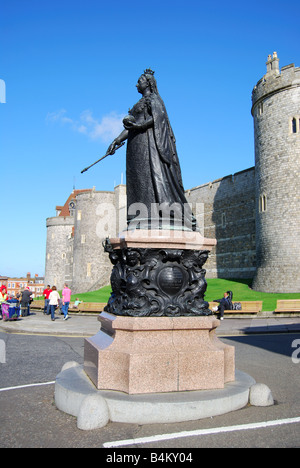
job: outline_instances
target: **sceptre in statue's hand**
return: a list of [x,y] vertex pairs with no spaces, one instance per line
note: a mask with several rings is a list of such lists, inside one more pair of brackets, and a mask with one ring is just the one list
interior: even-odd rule
[[116,152],[115,151],[122,147],[125,143],[126,142],[121,142],[123,143],[113,145],[113,144],[108,147],[111,148],[111,149],[107,151],[105,155],[89,166],[81,171],[82,174],[98,163],[107,157],[107,156],[112,155]]

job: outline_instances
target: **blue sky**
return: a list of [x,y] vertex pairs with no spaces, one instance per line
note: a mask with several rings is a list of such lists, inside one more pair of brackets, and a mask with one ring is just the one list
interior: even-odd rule
[[247,168],[254,165],[253,125],[251,113],[251,93],[254,85],[265,73],[267,55],[277,50],[281,67],[290,63],[300,66],[299,48],[300,38],[299,20],[300,6],[296,1],[288,9],[285,2],[256,0],[250,2],[224,1],[205,2],[201,0],[154,0],[150,2],[115,0],[107,1],[97,0],[2,0],[0,24],[0,78],[6,83],[6,102],[0,104],[1,200],[2,204],[0,275],[44,274],[47,217],[55,216],[55,205],[64,204],[74,186],[78,189],[94,187],[98,190],[111,190],[125,178],[125,148],[82,175],[81,170],[102,156],[119,129],[121,119],[139,98],[134,84],[144,69],[150,67],[155,70],[159,91],[165,103],[176,138],[185,189],[190,188]]

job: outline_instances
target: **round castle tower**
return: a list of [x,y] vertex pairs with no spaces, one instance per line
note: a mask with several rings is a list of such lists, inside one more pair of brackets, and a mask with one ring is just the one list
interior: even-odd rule
[[294,64],[279,68],[279,60],[275,51],[273,56],[269,55],[267,63],[267,73],[255,86],[252,93],[252,113],[254,120],[255,152],[256,226],[256,249],[257,269],[253,284],[255,290],[267,292],[300,292],[300,68],[295,68]]
[[116,236],[114,196],[114,192],[98,192],[94,191],[78,194],[76,200],[76,208],[74,224],[73,267],[73,275],[72,290],[78,293],[96,290],[109,282],[111,270],[108,260],[102,245],[103,240],[109,235]]
[[70,216],[64,217],[57,217],[48,218],[46,222],[47,230],[47,244],[46,251],[45,274],[45,285],[49,284],[51,286],[56,285],[58,289],[62,289],[66,279],[66,258],[67,254],[66,243],[66,239],[71,236],[73,225],[74,227],[74,218]]
[[111,266],[108,256],[104,251],[102,243],[108,237],[114,237],[126,227],[126,186],[120,185],[114,188],[114,192],[100,191],[94,189],[74,190],[64,205],[56,207],[57,215],[47,219],[47,240],[46,251],[45,284],[56,285],[59,290],[63,288],[64,282],[70,286],[74,294],[97,289],[108,284],[111,273]]

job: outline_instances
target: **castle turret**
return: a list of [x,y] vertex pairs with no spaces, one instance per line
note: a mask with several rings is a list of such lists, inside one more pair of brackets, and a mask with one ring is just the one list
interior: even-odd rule
[[48,218],[46,222],[47,230],[46,260],[45,275],[45,285],[49,284],[51,286],[55,285],[59,290],[63,288],[64,283],[66,280],[66,269],[67,247],[67,239],[71,236],[74,223],[74,218],[71,216],[59,216]]
[[90,193],[82,193],[77,195],[76,204],[74,238],[73,261],[73,275],[72,290],[77,293],[98,289],[108,284],[111,271],[111,267],[108,262],[107,255],[104,251],[102,243],[106,237],[116,235],[115,217],[114,192],[105,192],[92,190]]
[[266,64],[267,68],[267,72],[268,78],[271,74],[275,75],[279,75],[280,74],[279,63],[279,59],[276,52],[274,52],[273,55],[268,55],[268,58]]
[[84,192],[88,192],[92,189],[88,189],[84,190],[75,190],[72,192],[63,206],[56,206],[56,216],[54,217],[47,218],[46,222],[47,232],[46,257],[45,268],[45,284],[55,285],[58,289],[62,289],[65,282],[71,286],[73,273],[73,251],[74,229],[74,216],[76,208],[76,197],[78,193]]
[[300,124],[300,68],[295,68],[294,64],[279,68],[279,60],[275,51],[273,56],[269,56],[267,62],[267,72],[254,88],[252,95],[252,113],[254,120],[255,152],[256,218],[256,251],[257,269],[253,284],[254,289],[266,292],[300,292]]
[[73,278],[72,287],[74,292],[83,292],[91,290],[96,290],[108,284],[111,273],[111,264],[107,255],[103,247],[104,240],[108,237],[116,237],[117,233],[126,227],[126,186],[121,185],[114,188],[114,192],[92,190],[92,191],[78,194],[76,198],[76,210],[74,216],[74,223],[73,264]]

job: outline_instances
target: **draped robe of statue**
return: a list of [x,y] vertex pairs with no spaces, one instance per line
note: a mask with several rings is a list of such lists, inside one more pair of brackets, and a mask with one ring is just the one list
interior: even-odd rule
[[[126,170],[127,198],[127,218],[129,225],[133,219],[141,221],[138,227],[150,229],[152,224],[152,228],[170,228],[170,209],[171,211],[171,225],[178,226],[182,229],[196,230],[196,222],[185,196],[179,162],[177,154],[174,135],[170,124],[164,103],[159,95],[154,92],[147,96],[143,96],[128,113],[135,119],[137,124],[144,124],[147,128],[141,131],[129,130],[127,145]],[[143,204],[144,208],[140,211],[135,203]],[[147,122],[152,121],[151,125],[147,127]]]

